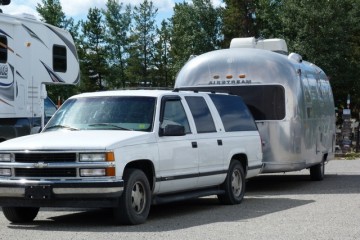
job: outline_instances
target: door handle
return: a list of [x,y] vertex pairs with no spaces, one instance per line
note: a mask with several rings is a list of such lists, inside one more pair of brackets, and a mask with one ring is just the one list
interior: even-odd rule
[[197,142],[192,142],[192,148],[197,148],[198,147]]
[[217,140],[218,145],[220,146],[224,145],[223,144],[222,140]]

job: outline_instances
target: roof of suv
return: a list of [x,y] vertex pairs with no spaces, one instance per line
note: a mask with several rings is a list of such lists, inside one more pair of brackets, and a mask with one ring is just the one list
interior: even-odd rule
[[[91,97],[108,96],[142,96],[157,97],[165,95],[183,95],[183,93],[187,94],[191,93],[190,94],[195,92],[189,91],[174,92],[170,90],[111,90],[113,91],[108,91],[94,92],[84,93],[73,96],[71,98]],[[195,93],[198,94],[205,94],[203,93]]]

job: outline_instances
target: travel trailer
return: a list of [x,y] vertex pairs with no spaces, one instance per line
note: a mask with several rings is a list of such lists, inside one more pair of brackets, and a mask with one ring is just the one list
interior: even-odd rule
[[335,110],[333,96],[329,81],[325,73],[318,66],[303,60],[299,54],[293,53],[288,54],[286,42],[281,39],[256,40],[255,38],[241,38],[232,40],[230,48],[210,52],[191,58],[183,67],[178,74],[175,85],[175,89],[218,92],[223,92],[240,95],[248,106],[256,121],[263,143],[263,166],[262,173],[272,173],[294,171],[310,168],[311,180],[322,180],[324,176],[325,163],[334,158],[335,148]]
[[52,114],[56,109],[55,105],[47,98],[45,85],[50,84],[78,84],[80,77],[79,63],[74,42],[69,32],[45,23],[38,21],[34,16],[25,14],[17,16],[0,13],[0,142],[12,138],[36,132],[44,125],[45,118]]

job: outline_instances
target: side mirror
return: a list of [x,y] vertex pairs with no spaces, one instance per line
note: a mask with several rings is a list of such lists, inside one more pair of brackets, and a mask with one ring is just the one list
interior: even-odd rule
[[160,130],[160,136],[182,136],[186,135],[185,131],[185,127],[181,125],[169,124],[162,128]]

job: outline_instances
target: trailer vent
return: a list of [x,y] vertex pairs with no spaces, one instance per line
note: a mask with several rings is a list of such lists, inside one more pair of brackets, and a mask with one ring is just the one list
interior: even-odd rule
[[283,54],[288,54],[288,50],[287,45],[284,39],[256,39],[254,37],[250,37],[250,38],[233,38],[230,44],[230,48],[253,48],[267,50],[280,53]]

